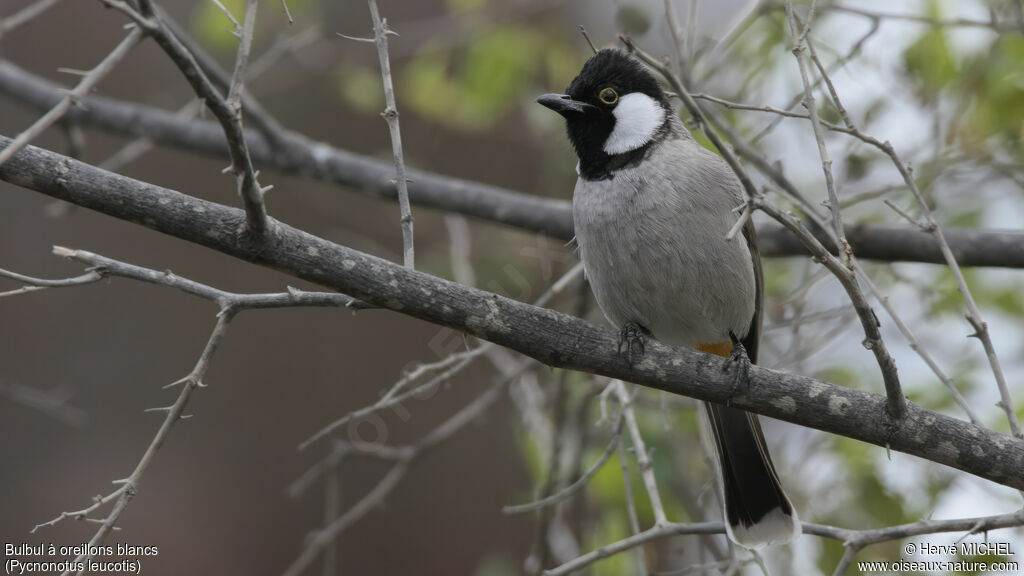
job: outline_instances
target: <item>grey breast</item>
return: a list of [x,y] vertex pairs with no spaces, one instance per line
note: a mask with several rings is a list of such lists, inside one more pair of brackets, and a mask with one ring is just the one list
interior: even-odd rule
[[731,241],[724,239],[738,216],[733,210],[742,202],[739,183],[725,162],[686,135],[662,142],[639,166],[616,171],[611,179],[598,181],[578,181],[574,192],[573,207],[576,238],[584,268],[596,298],[606,317],[617,327],[635,321],[650,330],[656,339],[684,346],[728,340],[730,331],[743,338],[754,314],[755,284],[750,252],[741,233]]

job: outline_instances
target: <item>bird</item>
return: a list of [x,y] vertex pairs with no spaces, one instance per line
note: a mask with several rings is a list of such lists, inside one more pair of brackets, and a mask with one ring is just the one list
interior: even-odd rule
[[[740,181],[722,158],[700,145],[676,115],[665,92],[652,72],[627,51],[606,47],[590,57],[563,94],[544,94],[536,102],[564,116],[568,138],[578,157],[572,207],[576,246],[595,299],[607,319],[620,330],[620,351],[624,342],[630,364],[642,352],[646,337],[727,357],[737,376],[756,362],[763,315],[763,278],[754,225],[749,218],[742,226],[742,237],[726,238],[737,223],[737,208],[744,204]],[[733,407],[704,402],[706,420],[711,430],[724,493],[724,516],[727,535],[735,544],[754,549],[787,542],[801,534],[801,523],[775,471],[757,415]]]

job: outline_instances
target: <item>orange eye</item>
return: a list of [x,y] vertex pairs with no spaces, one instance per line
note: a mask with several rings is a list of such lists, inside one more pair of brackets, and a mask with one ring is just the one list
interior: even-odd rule
[[619,97],[617,93],[614,89],[609,87],[602,89],[599,93],[598,98],[604,103],[608,105],[612,105],[616,103]]

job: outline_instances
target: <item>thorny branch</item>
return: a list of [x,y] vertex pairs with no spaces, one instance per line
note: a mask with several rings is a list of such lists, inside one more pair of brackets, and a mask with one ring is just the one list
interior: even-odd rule
[[561,490],[536,501],[518,505],[510,505],[503,507],[502,512],[506,514],[518,514],[533,511],[559,503],[575,494],[586,485],[590,478],[600,470],[617,448],[620,442],[624,418],[619,416],[610,439],[605,449],[593,465],[571,484]]
[[653,465],[645,443],[641,434],[633,406],[631,392],[627,390],[625,384],[619,380],[611,382],[618,401],[621,406],[626,425],[629,432],[633,450],[637,461],[638,468],[644,483],[655,518],[655,525],[668,524],[667,518],[654,475]]
[[[365,450],[365,454],[394,462],[392,467],[374,488],[342,515],[307,539],[303,551],[284,572],[282,576],[300,576],[322,551],[326,548],[343,532],[376,507],[390,494],[417,459],[430,449],[454,434],[474,420],[497,401],[508,386],[528,371],[537,367],[537,363],[531,360],[524,360],[512,374],[501,378],[482,394],[414,444],[398,448],[372,447]],[[356,449],[351,445],[344,445],[343,450]]]
[[[470,365],[474,360],[491,351],[496,347],[493,343],[485,342],[471,349],[451,354],[435,362],[419,365],[401,378],[374,404],[351,412],[325,426],[298,445],[299,449],[304,450],[312,444],[324,438],[342,426],[379,411],[399,404],[427,390],[434,388],[447,381]],[[534,303],[535,306],[545,306],[555,296],[564,290],[569,283],[582,275],[583,265],[578,263],[552,284]],[[431,378],[410,388],[411,384],[427,375],[437,371],[441,371]]]
[[388,125],[395,167],[395,183],[401,216],[400,220],[403,240],[403,262],[405,266],[415,269],[413,225],[413,218],[409,199],[408,186],[399,121],[399,115],[395,98],[388,48],[388,35],[396,34],[388,28],[387,21],[380,16],[376,0],[367,0],[373,21],[374,37],[379,59],[385,97],[386,107],[382,115]]
[[133,29],[96,67],[83,76],[78,85],[59,101],[60,102],[19,135],[12,144],[0,152],[0,165],[6,162],[19,150],[36,138],[66,114],[73,105],[79,104],[84,97],[136,46],[143,37],[143,33],[138,29]]
[[812,57],[828,87],[830,96],[839,110],[850,135],[878,149],[888,157],[896,168],[908,189],[911,191],[924,218],[924,222],[920,222],[906,214],[901,212],[911,223],[916,225],[924,232],[931,234],[938,244],[946,263],[956,279],[958,289],[964,298],[968,310],[967,319],[975,331],[971,336],[978,338],[981,342],[995,378],[1000,397],[999,405],[1005,413],[1012,432],[1016,438],[1024,438],[1014,407],[1007,383],[986,323],[983,319],[960,267],[944,235],[942,228],[935,219],[911,169],[900,157],[891,143],[887,141],[883,142],[860,131],[852,121],[830,79],[813,49],[813,44],[809,44]]
[[[137,492],[140,481],[176,422],[184,417],[184,410],[194,390],[205,386],[203,380],[211,360],[235,315],[243,310],[305,306],[362,308],[362,304],[347,296],[335,293],[300,291],[290,287],[288,292],[276,294],[240,294],[228,292],[175,275],[168,271],[162,272],[125,263],[81,250],[73,250],[58,246],[53,248],[56,255],[69,258],[90,266],[88,273],[73,278],[54,280],[39,279],[0,269],[0,276],[40,289],[77,286],[97,282],[106,277],[122,277],[170,287],[212,301],[218,305],[217,322],[195,366],[187,376],[167,386],[182,385],[182,389],[174,403],[169,406],[148,410],[167,413],[164,420],[132,473],[126,478],[114,482],[120,486],[112,492],[95,500],[92,505],[76,511],[64,512],[53,519],[36,526],[33,532],[44,526],[51,526],[65,519],[73,519],[97,522],[101,526],[89,543],[92,547],[100,544],[115,526],[122,513]],[[114,505],[108,515],[101,519],[92,519],[90,515],[112,501]],[[92,556],[84,553],[76,558],[75,562],[87,562]]]
[[58,4],[62,0],[37,0],[8,17],[0,20],[0,38],[17,28],[38,17],[47,10]]
[[[851,120],[830,79],[828,71],[814,52],[813,43],[808,43],[812,58],[826,84],[832,97],[844,120],[845,127],[822,121],[822,125],[833,131],[849,135],[877,148],[890,157],[900,172],[904,182],[911,191],[917,190],[916,198],[920,198],[920,190],[909,168],[899,159],[890,143],[880,141],[861,132]],[[981,422],[949,378],[920,344],[906,325],[899,317],[884,295],[880,293],[859,263],[854,263],[857,271],[875,297],[888,313],[915,352],[919,354],[929,367],[951,392],[955,401],[965,410],[972,422]],[[934,221],[926,204],[922,205],[929,222],[921,223],[906,214],[907,220],[935,238],[945,261],[953,269],[959,268],[957,261],[952,255],[954,251],[947,240],[943,249],[944,237],[942,228]],[[695,98],[707,100],[734,109],[768,112],[783,117],[810,119],[808,114],[796,113],[771,107],[740,104],[704,94],[697,94]],[[993,370],[997,375],[997,385],[1001,379],[1002,371],[998,367],[998,359],[995,359]],[[1000,407],[1005,410],[1005,405],[1012,405],[1007,396],[1002,397],[1002,386]],[[960,289],[967,289],[966,282],[960,283],[963,276],[961,272],[956,275]],[[989,356],[990,343],[985,348],[991,364],[994,357],[994,348]],[[979,338],[981,333],[977,328],[978,324],[972,321]],[[980,325],[985,327],[984,331],[987,337],[987,325],[981,320]]]
[[[887,415],[898,422],[904,415],[905,400],[900,386],[895,361],[887,350],[881,335],[878,319],[859,286],[855,272],[834,255],[792,215],[783,213],[766,200],[754,186],[749,176],[732,151],[709,126],[704,132],[721,153],[723,157],[736,174],[745,191],[747,202],[766,213],[801,239],[806,249],[834,274],[849,296],[860,319],[865,335],[864,346],[874,354],[882,374],[888,399]],[[682,99],[688,110],[702,126],[708,126],[703,111],[677,76],[662,63],[636,47],[628,38],[621,37],[628,49],[665,78]],[[841,247],[840,238],[833,234],[832,241]],[[812,219],[823,231],[827,228],[818,221]]]
[[[808,69],[807,59],[804,54],[816,6],[816,2],[812,1],[807,18],[801,31],[790,0],[785,0],[788,21],[794,46],[793,53],[797,60],[804,89],[804,104],[808,111],[825,178],[829,210],[832,216],[832,226],[840,252],[840,262],[843,268],[841,276],[835,262],[825,264],[836,275],[846,290],[861,321],[865,334],[864,346],[873,352],[881,370],[888,399],[888,413],[896,421],[903,416],[905,399],[898,376],[895,361],[889,353],[880,332],[880,323],[859,285],[855,268],[853,251],[846,239],[839,200],[831,168],[832,163],[825,142],[824,131],[819,116]],[[826,83],[831,87],[831,81],[826,78]]]
[[[120,11],[132,19],[139,28],[156,41],[172,61],[181,71],[199,98],[205,102],[219,122],[227,139],[231,165],[230,170],[235,174],[238,185],[238,191],[244,202],[247,215],[246,223],[249,231],[260,237],[266,230],[268,223],[263,196],[266,190],[260,187],[257,179],[258,175],[252,161],[242,124],[241,108],[233,105],[220,93],[206,75],[193,54],[167,26],[151,2],[140,2],[141,14],[126,4],[116,0],[101,0],[104,4]],[[241,73],[236,75],[241,80],[251,41],[251,32],[246,40],[244,32],[240,44],[238,60],[241,64]]]

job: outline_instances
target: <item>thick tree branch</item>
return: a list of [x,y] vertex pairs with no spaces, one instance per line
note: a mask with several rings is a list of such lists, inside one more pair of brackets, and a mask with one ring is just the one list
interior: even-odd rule
[[[525,194],[498,187],[417,170],[408,170],[410,200],[420,206],[446,210],[567,240],[572,237],[571,206],[565,201]],[[247,131],[246,137],[253,160],[265,166],[306,177],[346,186],[375,197],[395,198],[394,164],[347,152],[287,131],[283,135],[291,154],[279,155],[261,134]],[[224,135],[215,123],[183,119],[173,113],[142,105],[91,95],[84,100],[85,107],[70,109],[63,120],[133,137],[145,137],[162,144],[201,154],[227,157]],[[860,259],[945,263],[940,247],[933,237],[911,226],[847,224],[846,237]],[[943,229],[946,239],[961,266],[994,266],[1024,268],[1024,233],[1009,231],[984,231],[965,229]],[[0,59],[0,92],[24,104],[40,110],[49,109],[62,98],[61,86],[33,75],[9,62]],[[802,243],[779,224],[758,225],[759,246],[763,256],[789,256],[808,255]],[[827,238],[822,236],[818,239],[828,246]]]
[[[885,415],[886,397],[756,366],[751,368],[749,389],[734,391],[719,357],[651,342],[642,361],[630,365],[623,356],[615,354],[617,334],[607,327],[598,327],[577,318],[454,283],[341,246],[272,220],[266,234],[259,237],[245,233],[245,212],[115,174],[37,147],[26,147],[0,168],[0,179],[256,263],[335,289],[372,304],[469,333],[525,354],[551,366],[586,371],[708,401],[717,402],[926,458],[1020,490],[1024,487],[1024,442],[909,403],[897,429]],[[0,137],[0,148],[10,144],[10,139]]]

